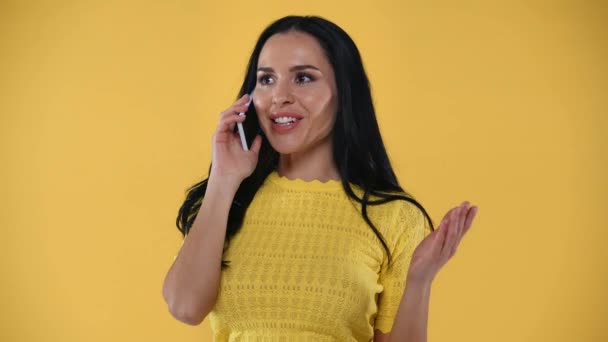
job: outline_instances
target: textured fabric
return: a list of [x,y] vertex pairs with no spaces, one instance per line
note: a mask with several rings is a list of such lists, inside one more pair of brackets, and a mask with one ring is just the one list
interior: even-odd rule
[[[360,204],[350,201],[337,180],[329,182],[294,180],[279,176],[275,170],[268,177],[250,204],[241,229],[233,238],[223,258],[230,261],[230,267],[222,272],[220,288],[216,304],[209,317],[215,341],[371,341],[376,328],[387,334],[391,330],[404,290],[406,276],[412,254],[415,248],[430,231],[423,214],[414,204],[399,200],[375,206],[368,206],[368,216],[385,238],[396,261],[391,270],[387,270],[387,256],[380,241],[362,217]],[[360,197],[362,190],[355,186],[355,191]]]

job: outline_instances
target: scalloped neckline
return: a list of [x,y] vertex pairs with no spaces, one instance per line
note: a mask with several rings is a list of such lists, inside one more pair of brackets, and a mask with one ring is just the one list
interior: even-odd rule
[[269,174],[268,179],[272,182],[284,188],[298,190],[307,190],[336,191],[342,189],[342,185],[341,181],[331,179],[325,182],[316,179],[314,180],[308,181],[298,178],[294,179],[290,179],[285,176],[278,175],[278,171],[274,170]]

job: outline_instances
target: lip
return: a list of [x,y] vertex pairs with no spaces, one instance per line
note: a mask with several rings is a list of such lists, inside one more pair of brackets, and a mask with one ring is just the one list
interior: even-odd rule
[[278,124],[271,120],[271,127],[273,132],[279,134],[287,134],[289,133],[297,127],[302,120],[300,119],[296,119],[296,121],[291,124],[287,125],[282,125]]
[[300,114],[295,112],[275,112],[277,113],[273,113],[268,117],[272,120],[273,120],[279,117],[292,117],[296,119],[296,120],[300,120],[304,117]]
[[[279,112],[271,113],[269,117],[270,119],[271,127],[274,132],[278,134],[287,134],[298,126],[300,122],[304,117],[300,114],[296,112],[281,111],[283,112]],[[281,117],[290,117],[295,118],[295,122],[289,125],[284,126],[274,122],[274,118],[275,119]]]

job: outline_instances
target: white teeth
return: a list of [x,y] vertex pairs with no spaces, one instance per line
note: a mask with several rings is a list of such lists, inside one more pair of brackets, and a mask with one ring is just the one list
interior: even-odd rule
[[279,117],[272,120],[276,123],[284,123],[295,122],[296,120],[295,118],[291,117]]

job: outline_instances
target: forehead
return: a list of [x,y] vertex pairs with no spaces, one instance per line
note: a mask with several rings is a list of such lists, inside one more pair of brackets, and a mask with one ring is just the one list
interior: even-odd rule
[[329,68],[329,63],[321,46],[314,36],[301,32],[294,31],[290,32],[275,34],[268,39],[261,50],[258,62],[258,66],[262,66],[279,68],[283,66],[287,67],[298,64],[312,64],[322,68]]

